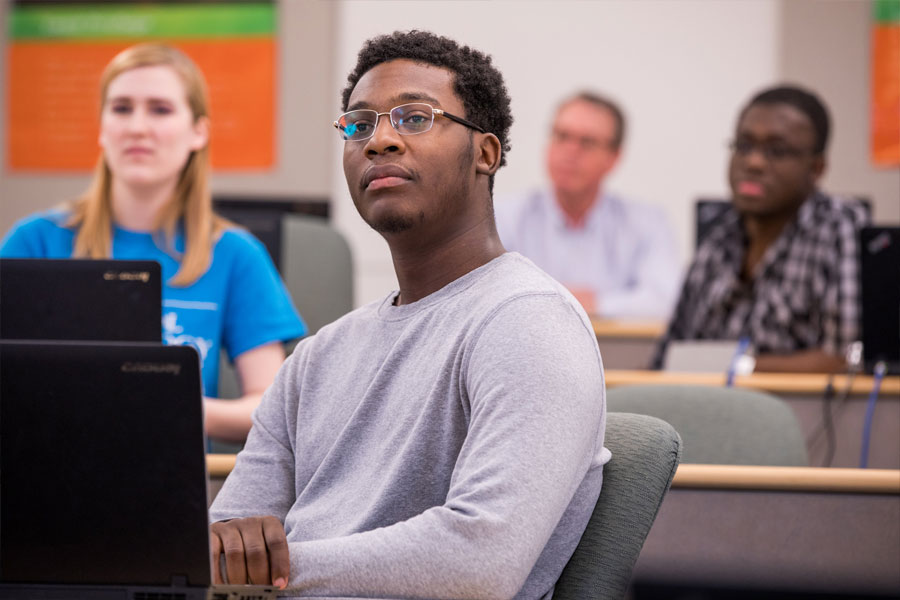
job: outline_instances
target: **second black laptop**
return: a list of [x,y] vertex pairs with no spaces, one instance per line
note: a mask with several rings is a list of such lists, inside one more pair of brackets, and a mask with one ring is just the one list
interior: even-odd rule
[[130,341],[161,342],[161,271],[159,263],[152,261],[65,259],[0,259],[0,339],[116,341]]

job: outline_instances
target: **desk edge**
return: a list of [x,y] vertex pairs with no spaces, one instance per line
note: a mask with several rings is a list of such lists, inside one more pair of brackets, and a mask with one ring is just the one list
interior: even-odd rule
[[[682,464],[677,470],[671,487],[678,489],[763,490],[838,492],[850,493],[887,494],[900,495],[900,470],[882,469],[856,469],[836,468]],[[228,454],[208,454],[207,459],[208,474],[212,478],[225,478],[234,467],[236,456]]]

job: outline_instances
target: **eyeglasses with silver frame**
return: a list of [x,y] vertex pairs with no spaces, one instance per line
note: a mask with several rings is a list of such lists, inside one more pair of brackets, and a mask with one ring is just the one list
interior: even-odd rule
[[393,108],[388,112],[380,113],[370,109],[359,109],[342,114],[333,124],[344,141],[363,141],[373,136],[378,124],[378,120],[381,116],[388,115],[393,128],[401,135],[414,135],[424,133],[432,129],[435,115],[444,117],[485,134],[484,129],[472,122],[432,106],[426,103],[408,103]]

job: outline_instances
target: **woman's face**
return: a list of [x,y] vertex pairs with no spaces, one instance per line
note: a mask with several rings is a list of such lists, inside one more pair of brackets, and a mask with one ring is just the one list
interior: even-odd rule
[[99,141],[114,179],[127,186],[144,187],[175,184],[191,152],[203,148],[208,142],[208,122],[205,117],[195,121],[187,100],[185,87],[181,79],[171,67],[161,65],[140,67],[123,72],[110,82],[102,111]]

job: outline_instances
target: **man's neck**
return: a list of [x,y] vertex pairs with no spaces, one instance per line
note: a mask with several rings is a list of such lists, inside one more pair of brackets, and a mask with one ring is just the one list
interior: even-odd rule
[[492,216],[488,214],[484,219],[435,242],[414,240],[412,235],[398,234],[387,238],[400,288],[398,304],[403,305],[415,302],[439,290],[448,284],[506,252],[498,237]]
[[567,225],[571,227],[583,227],[587,218],[587,215],[600,196],[600,184],[595,187],[588,190],[575,193],[569,193],[565,191],[557,189],[554,190],[555,200],[562,211],[564,215]]
[[799,208],[774,215],[762,216],[746,215],[742,218],[743,226],[748,243],[742,266],[742,279],[747,280],[752,279],[754,272],[767,251],[777,240],[787,226],[796,219]]

